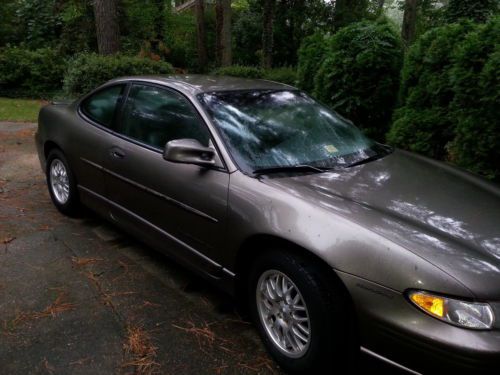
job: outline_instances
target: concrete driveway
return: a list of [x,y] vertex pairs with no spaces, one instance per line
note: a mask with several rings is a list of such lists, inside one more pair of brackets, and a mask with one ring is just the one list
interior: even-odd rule
[[[231,299],[167,258],[121,233],[90,212],[85,212],[80,219],[70,219],[59,214],[51,204],[33,144],[34,124],[0,123],[0,374],[277,374],[281,372],[266,354],[253,327],[239,316]],[[386,374],[397,374],[393,370],[363,356],[361,373],[380,371]]]

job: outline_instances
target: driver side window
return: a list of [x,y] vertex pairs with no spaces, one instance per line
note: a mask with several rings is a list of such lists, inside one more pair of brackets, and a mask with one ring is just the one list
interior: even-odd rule
[[186,138],[195,139],[205,146],[209,146],[210,136],[207,127],[186,98],[176,92],[148,85],[134,84],[131,89],[123,109],[122,117],[117,127],[119,133],[153,147],[163,149],[166,143],[172,140]]

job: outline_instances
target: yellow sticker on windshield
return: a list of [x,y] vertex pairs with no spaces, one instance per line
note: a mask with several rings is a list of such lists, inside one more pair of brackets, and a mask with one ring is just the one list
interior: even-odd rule
[[339,151],[338,150],[335,146],[331,145],[325,145],[324,148],[327,152],[331,153],[335,153]]

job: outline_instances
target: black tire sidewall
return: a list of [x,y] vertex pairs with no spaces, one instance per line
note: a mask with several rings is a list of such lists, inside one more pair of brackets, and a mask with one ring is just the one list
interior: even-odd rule
[[[308,259],[279,249],[273,249],[257,259],[253,264],[249,279],[247,292],[250,309],[253,320],[266,347],[270,354],[281,367],[289,372],[298,374],[312,372],[330,374],[334,373],[343,374],[351,372],[353,368],[354,349],[353,340],[351,308],[337,281],[325,273],[324,269]],[[310,320],[311,338],[308,350],[305,355],[299,358],[292,358],[288,357],[275,347],[260,319],[256,301],[256,289],[259,278],[266,270],[276,269],[291,279],[300,291],[307,306]]]
[[[75,215],[78,211],[79,207],[79,199],[75,177],[63,152],[58,149],[54,149],[49,152],[46,163],[46,178],[49,192],[51,199],[53,203],[60,212],[66,215],[71,216]],[[69,193],[68,200],[64,204],[60,203],[54,195],[51,184],[50,168],[54,160],[56,159],[61,161],[66,169],[66,172],[68,176],[69,184]]]

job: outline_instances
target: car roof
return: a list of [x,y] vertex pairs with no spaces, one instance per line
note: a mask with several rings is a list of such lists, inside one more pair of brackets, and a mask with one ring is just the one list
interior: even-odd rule
[[284,84],[267,80],[259,79],[253,79],[225,76],[221,76],[194,74],[188,74],[186,75],[150,76],[133,76],[118,78],[111,81],[108,83],[116,83],[126,81],[141,81],[166,85],[176,88],[181,91],[194,95],[204,92],[245,90],[272,90],[295,89],[294,87]]

